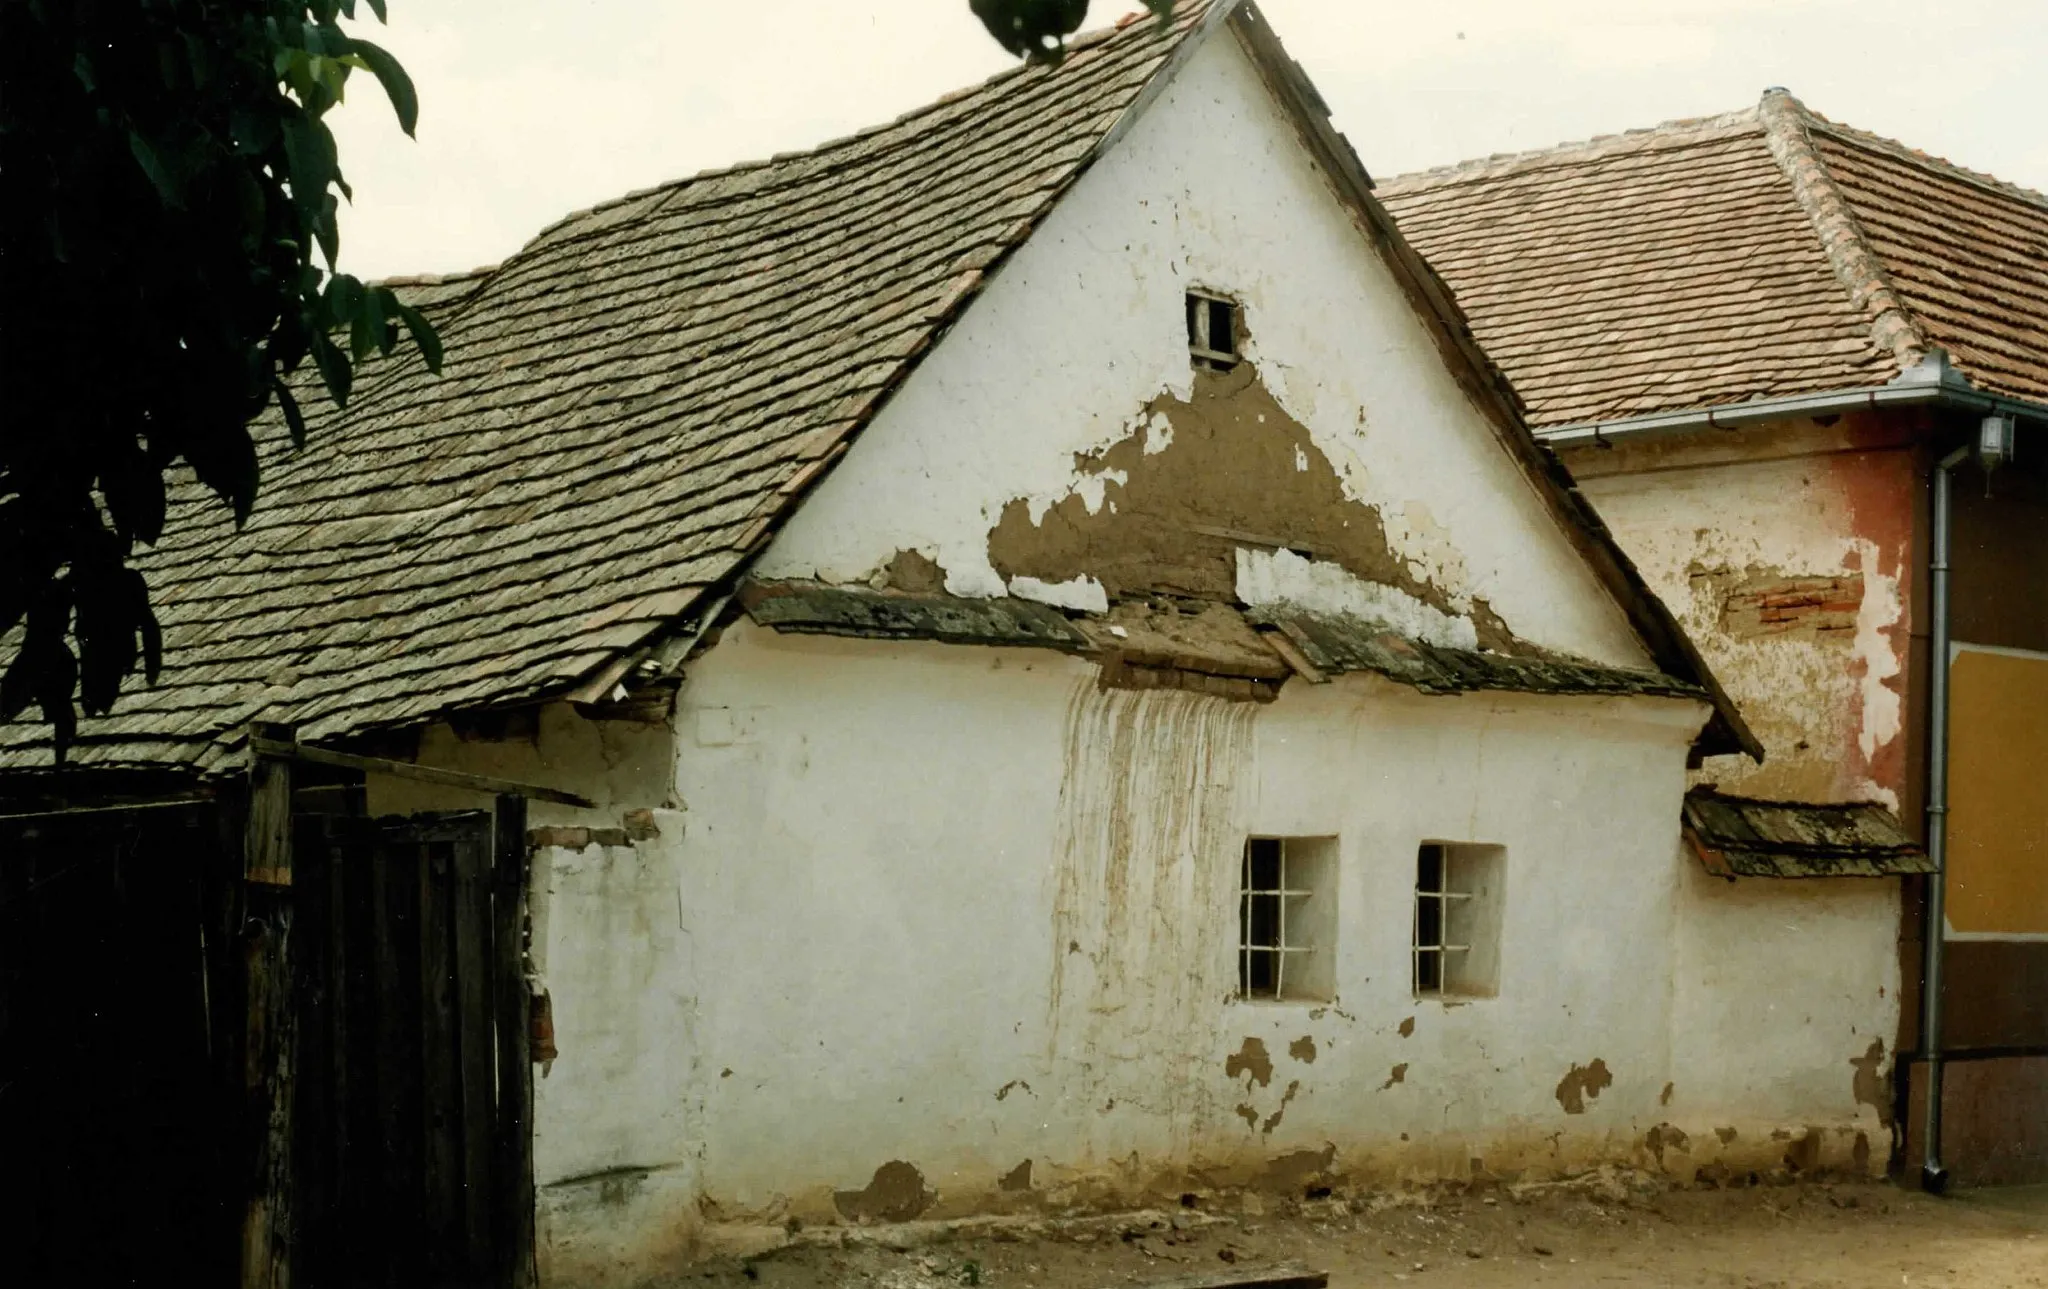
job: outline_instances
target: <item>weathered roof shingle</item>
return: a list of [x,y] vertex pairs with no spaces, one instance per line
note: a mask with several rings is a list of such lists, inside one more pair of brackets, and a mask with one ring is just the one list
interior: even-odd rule
[[1926,873],[1934,870],[1924,851],[1906,834],[1896,815],[1879,803],[1812,804],[1763,800],[1725,795],[1709,785],[1692,788],[1684,800],[1681,832],[1708,872],[1723,877],[1751,876],[1781,878],[1857,876],[1863,877]]

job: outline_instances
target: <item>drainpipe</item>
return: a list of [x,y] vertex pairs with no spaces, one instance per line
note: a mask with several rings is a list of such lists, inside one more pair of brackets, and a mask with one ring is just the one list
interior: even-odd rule
[[1932,473],[1933,507],[1930,559],[1931,642],[1929,675],[1928,756],[1925,812],[1928,853],[1932,869],[1928,879],[1923,935],[1924,951],[1920,1046],[1924,1065],[1926,1092],[1923,1113],[1923,1189],[1936,1195],[1945,1192],[1949,1175],[1940,1162],[1942,1063],[1941,1011],[1945,937],[1946,828],[1950,628],[1949,597],[1952,474],[1971,453],[1965,446],[1940,459]]

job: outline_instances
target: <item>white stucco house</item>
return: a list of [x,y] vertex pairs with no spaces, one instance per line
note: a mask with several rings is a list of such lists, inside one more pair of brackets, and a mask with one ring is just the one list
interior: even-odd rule
[[[165,686],[130,726],[87,727],[76,757],[112,769],[172,754],[203,775],[232,764],[247,720],[288,721],[303,742],[581,793],[593,805],[534,804],[530,966],[546,1028],[532,1120],[542,1278],[570,1284],[659,1270],[718,1240],[776,1238],[786,1224],[887,1222],[1229,1189],[1548,1175],[1609,1161],[1672,1171],[1881,1167],[1881,1070],[1860,1058],[1892,1021],[1897,964],[1809,908],[1801,936],[1753,937],[1753,892],[1707,873],[1680,840],[1689,761],[1757,747],[1687,639],[1547,453],[1253,4],[1219,0],[1081,39],[1058,67],[1027,67],[820,150],[674,183],[568,219],[480,278],[427,284],[449,348],[448,373],[394,372],[274,474],[250,529],[204,540],[262,545],[289,571],[239,606],[169,597]],[[370,771],[372,814],[463,806],[462,788]],[[251,666],[221,644],[252,619],[300,642]]]

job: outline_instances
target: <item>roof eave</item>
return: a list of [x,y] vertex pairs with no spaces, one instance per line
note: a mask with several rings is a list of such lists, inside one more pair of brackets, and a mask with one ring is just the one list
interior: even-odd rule
[[1931,406],[1986,415],[2001,414],[2040,424],[2048,424],[2048,403],[2011,397],[1976,389],[1951,368],[1927,361],[1886,385],[1853,387],[1550,427],[1536,430],[1538,438],[1554,448],[1601,446],[1628,440],[1712,429],[1732,429],[1744,426],[1875,409]]

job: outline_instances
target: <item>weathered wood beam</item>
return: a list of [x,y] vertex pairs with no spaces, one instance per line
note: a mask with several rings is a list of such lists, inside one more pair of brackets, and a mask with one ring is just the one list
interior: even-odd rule
[[247,1007],[244,1070],[251,1164],[244,1213],[240,1284],[243,1289],[290,1289],[293,1182],[292,1135],[296,1046],[294,993],[290,951],[292,927],[291,762],[260,756],[252,766],[243,841],[243,946]]
[[500,796],[510,795],[586,809],[596,808],[596,801],[567,791],[488,776],[339,751],[259,736],[250,738],[251,750],[259,757],[271,757],[378,773]]
[[533,1078],[531,1056],[532,1005],[528,976],[529,893],[530,849],[527,838],[525,799],[512,793],[499,797],[495,815],[492,872],[492,938],[497,1036],[496,1179],[495,1228],[503,1265],[501,1284],[507,1289],[530,1289],[537,1283],[532,1122]]
[[0,813],[0,821],[11,821],[81,816],[183,807],[209,803],[215,799],[212,793],[195,791],[166,797],[135,800],[114,804],[56,807],[38,810]]

